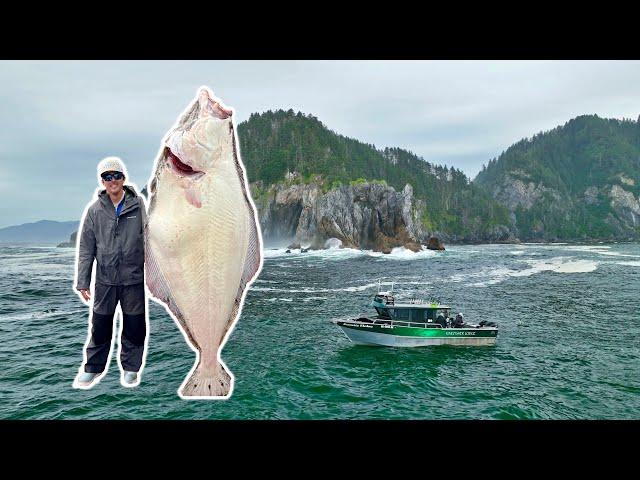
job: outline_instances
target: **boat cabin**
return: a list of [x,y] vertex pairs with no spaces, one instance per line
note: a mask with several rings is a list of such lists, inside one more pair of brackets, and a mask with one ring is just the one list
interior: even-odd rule
[[442,313],[446,320],[450,315],[451,307],[439,304],[436,302],[426,303],[415,300],[407,303],[396,303],[392,295],[385,293],[378,293],[374,298],[372,305],[376,310],[380,317],[411,322],[428,323],[435,322],[439,314]]

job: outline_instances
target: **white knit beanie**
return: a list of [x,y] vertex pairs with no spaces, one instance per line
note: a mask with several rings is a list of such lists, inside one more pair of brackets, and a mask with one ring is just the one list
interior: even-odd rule
[[128,180],[128,174],[124,165],[124,164],[120,158],[112,156],[113,157],[107,157],[100,161],[97,168],[99,181],[101,180],[101,176],[104,172],[111,171],[115,171],[123,173]]

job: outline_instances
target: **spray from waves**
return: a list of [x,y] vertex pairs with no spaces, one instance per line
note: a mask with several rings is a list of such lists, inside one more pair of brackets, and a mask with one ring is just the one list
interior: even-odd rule
[[429,258],[436,256],[437,252],[433,250],[429,250],[424,247],[418,252],[414,252],[404,247],[396,247],[391,250],[391,253],[387,254],[381,253],[382,252],[365,251],[368,256],[396,260],[413,260]]

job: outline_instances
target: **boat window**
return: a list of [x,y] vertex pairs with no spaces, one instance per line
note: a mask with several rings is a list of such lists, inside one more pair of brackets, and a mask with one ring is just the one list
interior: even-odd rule
[[421,309],[416,309],[411,311],[411,321],[416,322],[424,322],[424,316],[425,310]]
[[395,309],[395,318],[399,320],[408,320],[409,318],[409,310],[405,309]]
[[427,309],[426,313],[427,313],[426,319],[435,320],[436,318],[436,310],[434,309]]

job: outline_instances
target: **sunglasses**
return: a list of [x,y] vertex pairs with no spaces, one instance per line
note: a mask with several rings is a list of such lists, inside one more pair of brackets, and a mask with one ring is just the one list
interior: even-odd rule
[[103,180],[108,181],[116,180],[120,180],[124,178],[124,175],[120,172],[114,172],[110,173],[105,173],[101,176]]

